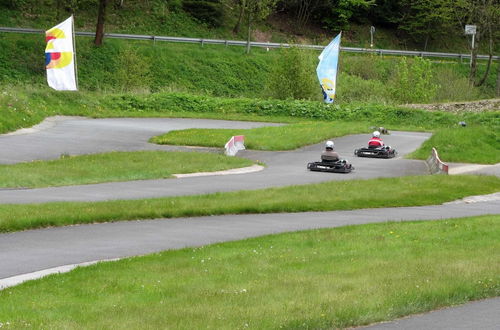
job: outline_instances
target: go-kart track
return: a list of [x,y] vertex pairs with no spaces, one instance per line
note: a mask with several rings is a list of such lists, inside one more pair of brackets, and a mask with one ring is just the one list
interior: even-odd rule
[[[16,284],[24,280],[59,271],[58,267],[139,255],[165,250],[235,240],[267,234],[314,228],[320,228],[387,221],[428,220],[489,214],[500,214],[500,201],[486,201],[471,203],[459,202],[432,206],[382,209],[284,214],[235,215],[177,219],[163,219],[96,224],[34,230],[0,235],[0,288]],[[267,166],[264,170],[252,173],[216,176],[205,176],[174,179],[147,180],[37,189],[0,189],[0,204],[18,204],[60,201],[97,201],[201,194],[226,191],[247,190],[337,180],[364,179],[424,174],[429,172],[424,161],[404,159],[405,155],[414,150],[431,135],[426,133],[406,132],[392,132],[384,137],[384,141],[398,150],[397,157],[390,159],[359,158],[353,155],[353,150],[365,144],[369,135],[352,135],[335,139],[336,151],[355,166],[355,170],[347,174],[314,172],[306,170],[306,163],[318,160],[324,144],[317,144],[290,151],[277,152],[243,151],[237,155],[264,162]],[[273,124],[230,121],[191,119],[96,119],[57,117],[48,120],[34,128],[0,136],[0,163],[9,164],[40,159],[57,159],[62,154],[83,154],[113,151],[162,150],[176,150],[217,152],[221,150],[205,148],[178,147],[154,145],[147,142],[150,137],[174,130],[193,128],[252,128]],[[478,320],[475,328],[493,328],[500,326],[500,313],[495,313],[500,299],[490,299],[483,303],[482,308],[462,306],[461,315],[469,315],[469,320]],[[462,326],[452,314],[435,312],[432,321],[442,329],[456,329]],[[404,329],[419,328],[423,323],[407,323]],[[380,328],[395,328],[394,323],[376,325]]]

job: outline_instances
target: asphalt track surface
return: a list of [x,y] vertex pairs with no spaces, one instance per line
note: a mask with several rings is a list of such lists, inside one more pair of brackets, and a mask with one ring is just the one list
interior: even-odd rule
[[[244,215],[135,221],[73,226],[35,230],[0,235],[0,279],[65,265],[148,254],[154,252],[298,230],[390,221],[431,220],[488,214],[500,214],[500,203],[496,201],[473,203],[460,203],[418,207],[284,214]],[[306,162],[317,160],[322,149],[322,143],[287,152],[267,152],[245,151],[242,156],[263,161],[268,166],[263,172],[241,175],[141,181],[41,189],[12,189],[0,191],[0,203],[28,203],[54,201],[85,201],[139,198],[195,194],[246,189],[252,189],[327,181],[426,174],[428,169],[423,161],[401,159],[403,155],[416,149],[429,135],[424,133],[394,132],[383,139],[398,149],[400,156],[389,160],[352,157],[353,149],[364,145],[369,135],[354,135],[335,139],[337,151],[354,164],[356,170],[349,174],[309,173],[305,168]],[[187,150],[182,147],[155,146],[147,143],[148,138],[175,129],[196,128],[250,128],[269,124],[223,121],[180,119],[98,119],[64,118],[44,123],[41,127],[25,134],[21,132],[0,136],[0,160],[5,163],[58,158],[62,153],[81,154],[112,151],[153,150]],[[376,329],[419,329],[424,328],[455,329],[460,328],[491,329],[499,329],[498,298],[460,306],[457,314],[453,308],[377,325]]]
[[[317,144],[291,151],[275,152],[243,151],[237,155],[264,162],[268,166],[263,171],[247,174],[211,177],[196,177],[177,179],[145,180],[35,189],[0,189],[0,204],[40,203],[58,201],[86,201],[123,200],[212,193],[217,192],[260,189],[271,187],[315,183],[334,180],[367,179],[379,177],[387,177],[428,174],[427,166],[423,161],[405,159],[401,157],[414,150],[431,135],[427,133],[405,132],[395,132],[384,137],[386,144],[395,146],[400,154],[396,159],[385,159],[356,158],[353,154],[354,149],[365,145],[369,138],[368,134],[352,135],[335,139],[336,149],[340,155],[353,163],[355,171],[348,174],[332,174],[308,171],[305,166],[309,162],[318,160],[324,144]],[[193,128],[248,128],[271,125],[267,123],[257,123],[194,119],[132,119],[124,118],[102,119],[64,118],[43,124],[41,129],[27,134],[14,134],[0,136],[0,162],[11,164],[24,161],[59,158],[61,154],[83,154],[113,151],[164,150],[221,152],[221,150],[163,146],[151,144],[147,142],[150,137],[174,130]]]

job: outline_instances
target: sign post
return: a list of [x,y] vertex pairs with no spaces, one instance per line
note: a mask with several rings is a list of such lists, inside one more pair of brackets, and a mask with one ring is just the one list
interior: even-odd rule
[[470,64],[472,67],[472,60],[475,44],[475,35],[477,30],[477,26],[475,25],[465,25],[465,34],[468,35],[472,35],[471,49],[471,53]]
[[372,49],[374,45],[373,42],[373,36],[375,32],[375,27],[373,26],[370,27],[371,41],[370,46]]

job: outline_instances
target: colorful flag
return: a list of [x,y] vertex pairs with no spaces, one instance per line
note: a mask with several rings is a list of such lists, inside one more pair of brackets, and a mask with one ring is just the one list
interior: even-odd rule
[[339,33],[328,46],[326,46],[318,58],[320,60],[316,70],[323,93],[325,103],[333,103],[335,99],[337,69],[338,67],[338,61],[340,46],[341,33]]
[[47,75],[47,79],[49,86],[56,90],[67,90],[76,91],[77,89],[76,65],[75,60],[74,35],[73,28],[73,15],[66,20],[58,25],[46,31],[46,40],[47,44],[45,52],[45,60]]

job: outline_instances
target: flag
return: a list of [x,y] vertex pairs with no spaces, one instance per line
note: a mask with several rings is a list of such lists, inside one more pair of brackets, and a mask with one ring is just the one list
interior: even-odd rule
[[317,74],[322,90],[325,103],[333,103],[335,98],[337,69],[338,67],[338,61],[340,46],[341,33],[339,33],[328,46],[326,46],[318,58],[320,60],[316,70]]
[[45,60],[47,75],[47,79],[49,86],[56,90],[69,90],[74,91],[78,89],[77,84],[75,54],[74,43],[73,20],[73,15],[63,22],[56,26],[46,31],[46,41]]

